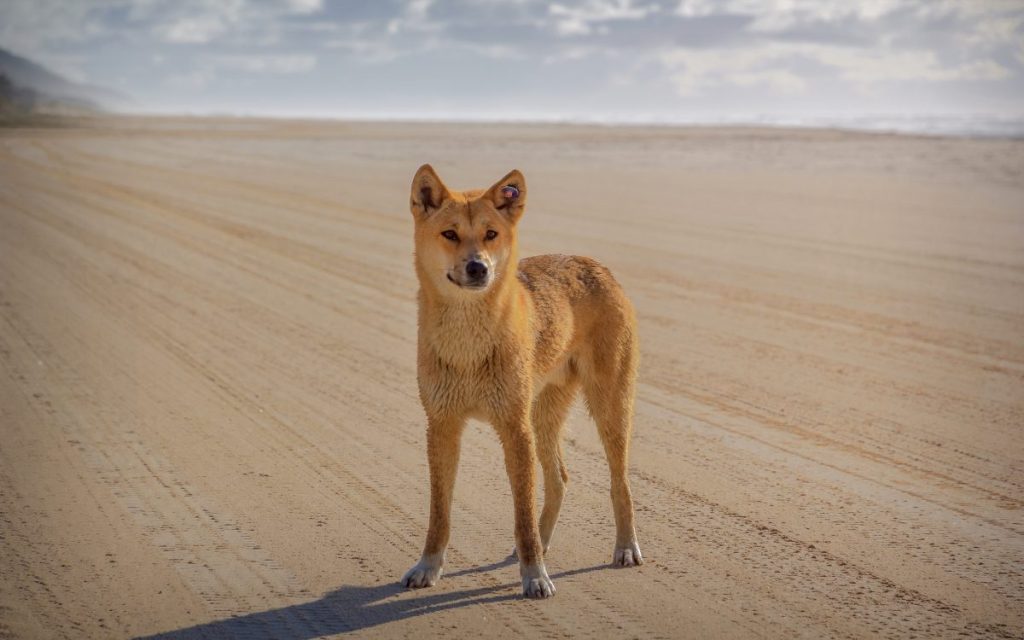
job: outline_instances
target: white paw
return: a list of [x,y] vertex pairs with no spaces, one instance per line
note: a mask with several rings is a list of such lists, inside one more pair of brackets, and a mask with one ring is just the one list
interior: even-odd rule
[[634,542],[625,547],[616,549],[613,556],[613,565],[623,567],[639,566],[643,564],[643,558],[637,543]]
[[402,577],[402,585],[407,588],[421,588],[434,586],[442,573],[442,562],[436,559],[424,557]]
[[543,564],[538,564],[533,566],[521,568],[523,589],[523,593],[524,597],[536,599],[542,599],[551,597],[555,595],[556,590],[554,585],[547,573]]

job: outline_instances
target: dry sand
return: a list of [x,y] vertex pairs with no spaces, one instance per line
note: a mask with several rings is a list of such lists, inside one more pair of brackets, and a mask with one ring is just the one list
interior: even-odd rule
[[[1024,142],[775,130],[344,124],[340,123],[128,119],[86,122],[68,129],[0,130],[0,637],[319,637],[334,634],[401,637],[1022,637],[1024,626]],[[547,564],[560,590],[551,602],[521,601],[517,569],[506,557],[512,545],[511,500],[496,438],[486,424],[468,428],[456,492],[447,576],[433,590],[403,591],[396,583],[418,555],[424,536],[428,495],[423,422],[415,385],[415,293],[407,187],[416,166],[430,160],[453,187],[485,186],[517,166],[529,180],[532,201],[522,223],[522,255],[555,252],[593,255],[613,269],[639,309],[642,356],[631,472],[646,565],[633,571],[608,568],[614,542],[607,474],[594,427],[579,406],[568,424],[569,493]]]

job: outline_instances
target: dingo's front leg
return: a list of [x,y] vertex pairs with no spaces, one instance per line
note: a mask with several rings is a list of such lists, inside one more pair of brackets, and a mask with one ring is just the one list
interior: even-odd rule
[[402,583],[406,588],[419,588],[433,586],[442,574],[446,547],[449,541],[451,504],[459,457],[461,435],[465,420],[429,418],[428,422],[427,443],[431,490],[429,526],[423,553],[420,561],[403,576]]
[[535,482],[534,478],[535,454],[534,436],[525,414],[521,418],[497,426],[504,450],[506,467],[512,490],[515,513],[515,536],[524,596],[531,598],[546,598],[555,595],[555,588],[545,568],[537,520],[535,516]]

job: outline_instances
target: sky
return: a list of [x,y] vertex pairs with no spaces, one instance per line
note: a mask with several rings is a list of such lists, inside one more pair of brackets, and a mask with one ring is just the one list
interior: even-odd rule
[[0,0],[0,47],[35,60],[72,79],[115,89],[132,97],[131,109],[147,112],[335,117],[475,119],[571,119],[621,121],[694,121],[775,118],[890,116],[1024,116],[1024,0],[591,0],[548,2],[529,0]]

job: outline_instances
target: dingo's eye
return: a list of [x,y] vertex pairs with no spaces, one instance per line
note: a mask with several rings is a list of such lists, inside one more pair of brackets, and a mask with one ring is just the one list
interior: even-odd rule
[[446,230],[441,233],[442,236],[451,241],[458,242],[459,238],[457,234],[454,230]]
[[494,230],[488,230],[485,235],[485,239],[488,240],[492,240],[498,236],[498,232]]

